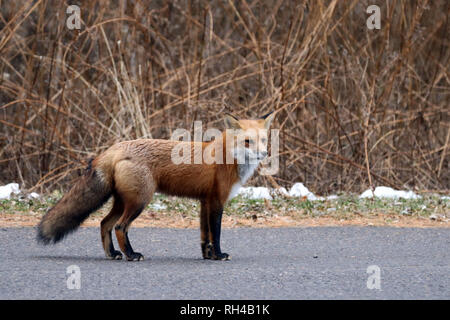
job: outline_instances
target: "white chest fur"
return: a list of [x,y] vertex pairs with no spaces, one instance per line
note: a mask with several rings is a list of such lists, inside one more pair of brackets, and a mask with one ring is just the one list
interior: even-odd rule
[[238,165],[238,173],[240,180],[232,186],[227,201],[231,200],[233,198],[238,194],[239,190],[242,186],[253,174],[259,163],[253,163],[249,164],[248,163],[244,164]]
[[238,167],[238,174],[240,178],[240,181],[242,185],[246,183],[246,182],[253,174],[256,168],[258,167],[259,163],[255,161],[251,163],[239,164]]
[[241,187],[242,186],[240,182],[238,182],[234,184],[231,189],[227,200],[228,201],[235,197],[238,194],[239,190]]

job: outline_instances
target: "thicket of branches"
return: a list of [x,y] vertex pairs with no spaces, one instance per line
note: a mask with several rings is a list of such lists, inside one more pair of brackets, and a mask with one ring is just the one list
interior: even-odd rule
[[[0,1],[0,182],[17,182],[38,191],[62,187],[73,180],[86,164],[86,160],[116,142],[141,137],[169,138],[175,128],[192,128],[193,120],[204,120],[205,126],[222,128],[222,119],[225,111],[240,117],[254,117],[272,110],[279,110],[273,126],[280,129],[280,172],[272,178],[258,177],[258,183],[287,186],[296,181],[305,182],[314,192],[359,191],[373,185],[441,191],[450,189],[450,141],[449,106],[450,98],[449,1],[376,0],[366,1],[309,0],[301,1],[264,0],[162,1],[46,1]],[[381,7],[381,30],[368,30],[366,7],[375,3]],[[81,30],[69,30],[66,25],[68,4],[80,6],[82,22]]]

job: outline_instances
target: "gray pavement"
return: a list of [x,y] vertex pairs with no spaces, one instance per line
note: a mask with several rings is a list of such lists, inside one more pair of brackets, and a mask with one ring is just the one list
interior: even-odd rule
[[[211,261],[201,259],[198,230],[142,228],[131,228],[129,236],[133,247],[147,259],[141,262],[111,261],[105,259],[101,246],[99,228],[81,228],[60,243],[52,246],[40,246],[35,242],[35,228],[0,228],[0,299],[450,299],[450,229],[391,228],[379,227],[315,227],[311,228],[284,228],[256,229],[250,228],[224,229],[222,233],[222,250],[232,255],[232,261]],[[68,266],[77,266],[80,271],[80,289],[69,289],[67,282],[75,276],[67,273]],[[376,265],[380,271],[379,282],[373,273],[367,273],[367,267]],[[380,289],[375,288],[369,289],[367,283],[370,276],[372,287],[379,283]],[[69,287],[73,287],[77,282],[69,282]]]

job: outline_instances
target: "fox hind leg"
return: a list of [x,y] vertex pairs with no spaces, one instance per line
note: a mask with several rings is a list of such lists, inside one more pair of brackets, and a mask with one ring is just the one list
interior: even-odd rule
[[146,206],[143,204],[140,206],[134,206],[126,207],[124,213],[120,219],[115,227],[115,231],[118,242],[121,249],[124,254],[125,254],[128,261],[139,261],[144,260],[144,256],[140,253],[134,251],[130,243],[128,236],[128,230],[130,225],[134,219],[136,219]]
[[124,208],[123,203],[119,196],[115,195],[114,200],[113,206],[110,212],[101,222],[101,236],[102,242],[106,257],[113,260],[121,260],[122,256],[121,252],[115,249],[112,240],[112,230],[117,221],[121,216],[123,212]]
[[129,161],[123,161],[116,167],[115,180],[117,193],[119,194],[123,202],[124,208],[123,213],[115,227],[115,232],[118,243],[122,252],[125,254],[128,261],[137,261],[144,260],[144,256],[140,253],[134,251],[130,243],[128,236],[128,230],[132,222],[140,215],[152,198],[155,188],[155,183],[151,174],[146,167],[140,167]]

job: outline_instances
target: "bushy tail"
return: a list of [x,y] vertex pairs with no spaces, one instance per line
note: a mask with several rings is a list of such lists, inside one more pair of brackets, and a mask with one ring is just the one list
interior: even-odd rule
[[102,206],[108,200],[112,193],[112,187],[110,182],[102,176],[98,169],[92,168],[91,163],[86,170],[85,174],[78,180],[68,193],[65,194],[59,202],[44,215],[38,227],[38,233],[37,238],[39,242],[44,244],[55,243],[61,240],[69,233],[77,229],[84,220],[93,212]]

